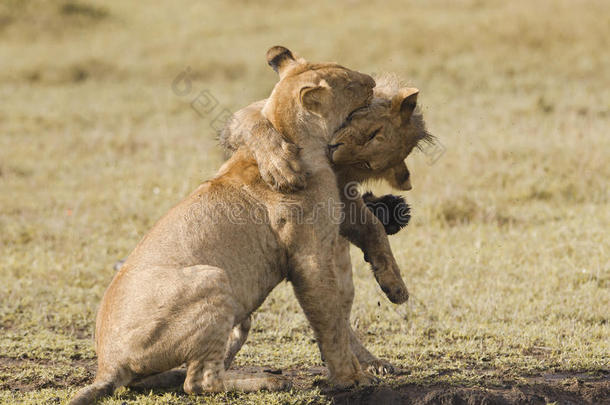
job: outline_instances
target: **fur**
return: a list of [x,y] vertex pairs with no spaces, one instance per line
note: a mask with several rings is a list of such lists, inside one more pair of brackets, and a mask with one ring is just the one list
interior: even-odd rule
[[[389,89],[389,80],[377,86],[374,93],[378,96],[369,107],[355,111],[333,136],[334,143],[339,135],[342,141],[340,147],[328,149],[331,156],[339,148],[347,150],[362,160],[345,162],[341,160],[341,152],[334,167],[337,177],[346,220],[341,224],[340,232],[346,239],[340,241],[340,250],[344,254],[336,258],[345,268],[342,282],[345,302],[351,307],[353,296],[353,286],[348,240],[362,249],[366,259],[370,263],[379,286],[393,302],[402,302],[408,295],[389,245],[387,234],[397,233],[409,220],[409,208],[401,197],[385,196],[377,204],[372,195],[367,195],[369,207],[359,195],[355,185],[368,179],[384,179],[396,188],[406,190],[411,189],[410,176],[404,160],[417,142],[426,137],[425,125],[421,116],[414,118],[417,89],[397,87]],[[262,110],[267,100],[260,100],[235,113],[233,117],[221,134],[221,144],[230,152],[245,146],[253,152],[264,179],[270,186],[281,191],[295,191],[306,185],[305,172],[298,170],[301,164],[307,162],[306,156],[300,156],[298,145],[278,131],[266,133],[267,137],[256,137],[253,130],[264,117]],[[350,336],[352,348],[362,366],[373,371],[384,373],[394,370],[390,364],[378,359],[366,350],[352,331]],[[366,142],[370,126],[385,124],[380,142],[370,145]],[[371,209],[382,203],[391,210],[384,213]],[[376,220],[373,213],[389,217],[385,222]],[[362,165],[362,162],[373,162],[376,167]]]
[[387,234],[392,235],[398,232],[408,224],[411,218],[410,211],[410,207],[406,202],[403,197],[390,194],[377,197],[370,191],[365,193],[362,197],[366,205],[382,223]]
[[[250,391],[264,388],[279,389],[286,384],[276,376],[265,376],[243,380],[233,379],[225,374],[225,362],[233,328],[243,323],[262,303],[271,290],[284,279],[289,280],[313,330],[329,371],[329,382],[339,388],[370,383],[376,379],[362,370],[350,346],[349,312],[339,280],[343,278],[343,268],[335,265],[336,250],[339,245],[339,225],[331,220],[333,213],[314,210],[318,203],[339,199],[336,182],[326,156],[325,147],[334,130],[344,121],[350,112],[370,102],[374,82],[369,76],[329,63],[312,64],[299,59],[277,60],[278,54],[292,54],[275,48],[273,61],[278,67],[280,78],[263,109],[268,125],[258,126],[259,136],[267,136],[266,132],[279,130],[292,142],[301,146],[305,155],[304,168],[310,175],[305,189],[288,197],[273,190],[263,181],[256,161],[247,150],[237,150],[212,180],[204,183],[160,219],[140,242],[117,273],[103,296],[96,322],[96,347],[98,367],[94,383],[80,391],[72,401],[72,405],[88,404],[140,378],[165,372],[186,362],[187,367],[184,388],[187,393],[213,392],[234,389]],[[251,216],[260,207],[265,207],[266,221],[260,221]]]

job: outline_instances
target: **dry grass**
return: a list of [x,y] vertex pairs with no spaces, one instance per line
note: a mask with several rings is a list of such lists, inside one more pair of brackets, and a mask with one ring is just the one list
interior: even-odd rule
[[[610,369],[610,293],[610,166],[610,68],[610,4],[606,1],[465,1],[391,2],[347,1],[338,6],[272,1],[263,8],[250,2],[188,1],[169,3],[9,0],[0,3],[0,374],[0,401],[38,403],[69,396],[90,377],[93,354],[91,339],[96,307],[113,274],[112,263],[126,254],[159,216],[217,169],[223,158],[214,139],[213,118],[225,108],[231,111],[268,94],[276,78],[264,62],[264,53],[270,45],[283,44],[312,60],[333,60],[365,72],[395,71],[421,89],[421,101],[431,130],[447,150],[433,165],[421,152],[408,159],[415,188],[408,196],[415,216],[407,230],[392,238],[392,245],[414,298],[404,307],[388,303],[358,253],[354,251],[356,298],[352,318],[370,350],[409,371],[403,376],[385,379],[389,383],[488,385],[545,372],[570,371],[597,372]],[[319,355],[306,322],[288,285],[279,286],[255,315],[254,330],[236,363],[284,368],[320,366]],[[316,390],[270,395],[219,396],[198,401],[303,402],[320,400]],[[173,392],[142,395],[125,392],[104,403],[163,403],[196,401]],[[213,113],[201,116],[189,104],[202,90],[208,90],[219,102]],[[181,96],[172,91],[172,80],[188,67],[192,75],[192,92]],[[10,391],[18,385],[26,394]]]

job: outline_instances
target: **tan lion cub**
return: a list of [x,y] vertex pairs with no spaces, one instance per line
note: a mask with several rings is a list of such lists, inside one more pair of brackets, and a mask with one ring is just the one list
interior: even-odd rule
[[[384,179],[396,189],[411,190],[409,171],[403,161],[420,141],[431,141],[432,137],[426,130],[422,115],[415,111],[418,90],[401,86],[396,76],[386,75],[379,78],[375,90],[375,98],[369,107],[354,112],[335,134],[329,148],[345,206],[345,220],[341,225],[341,234],[361,248],[370,262],[370,254],[377,254],[377,264],[384,253],[391,255],[386,235],[379,232],[379,228],[368,222],[361,220],[363,213],[369,213],[365,205],[382,212],[376,212],[384,224],[387,234],[397,232],[408,220],[408,207],[397,197],[387,196],[381,200],[367,193],[363,202],[354,185],[369,179]],[[261,100],[237,112],[221,134],[220,143],[231,152],[243,145],[256,151],[259,169],[271,186],[285,192],[302,187],[306,184],[305,174],[299,169],[302,165],[298,156],[298,147],[287,140],[278,132],[265,132],[266,137],[259,137],[253,129],[262,118],[261,109],[266,100]],[[390,364],[373,356],[361,343],[352,330],[350,337],[351,345],[361,364],[370,371],[384,374],[394,369]],[[344,269],[342,279],[345,303],[351,311],[353,296],[353,285],[348,242],[341,240],[337,259]],[[250,326],[249,321],[233,332],[239,337],[229,350],[226,364],[227,368],[246,338]]]
[[339,238],[339,225],[334,219],[339,214],[335,209],[317,210],[318,204],[340,200],[337,184],[326,154],[326,147],[333,133],[352,111],[367,105],[371,101],[374,82],[371,77],[333,63],[311,63],[297,58],[286,48],[274,47],[267,52],[267,60],[279,73],[280,77],[263,109],[264,120],[256,127],[260,137],[275,128],[303,148],[303,169],[309,173],[305,189],[287,196],[271,189],[262,179],[256,162],[247,150],[239,150],[224,164],[213,179],[204,183],[160,219],[133,250],[106,290],[97,316],[95,337],[98,367],[94,383],[80,391],[70,404],[88,404],[140,378],[164,372],[185,363],[187,367],[184,390],[189,393],[231,390],[280,389],[284,384],[280,377],[269,376],[239,380],[225,375],[224,362],[231,330],[246,320],[262,303],[273,288],[283,280],[289,280],[311,326],[328,369],[330,383],[338,387],[371,383],[375,377],[363,371],[350,346],[349,313],[343,299],[340,269],[335,259]]

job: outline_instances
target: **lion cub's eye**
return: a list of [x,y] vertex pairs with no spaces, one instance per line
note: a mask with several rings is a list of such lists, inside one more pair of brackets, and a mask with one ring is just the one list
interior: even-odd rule
[[382,128],[378,128],[369,135],[369,139],[368,139],[369,141],[373,139],[380,133]]

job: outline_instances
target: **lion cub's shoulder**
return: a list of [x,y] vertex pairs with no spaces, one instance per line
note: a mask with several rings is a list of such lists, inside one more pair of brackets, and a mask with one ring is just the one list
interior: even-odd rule
[[220,169],[217,176],[210,181],[210,187],[215,188],[221,186],[236,186],[240,187],[244,185],[249,186],[256,185],[262,183],[260,172],[256,161],[249,151],[245,149],[238,149],[232,156]]

